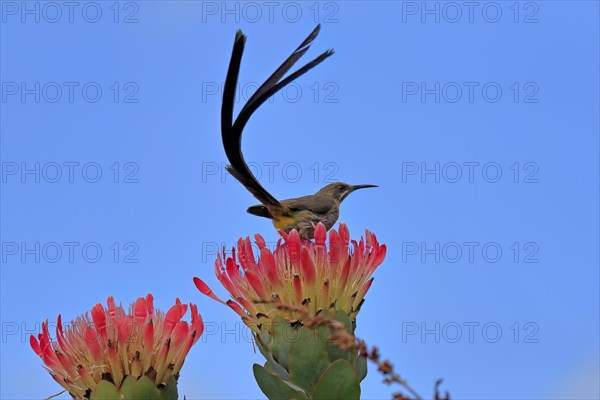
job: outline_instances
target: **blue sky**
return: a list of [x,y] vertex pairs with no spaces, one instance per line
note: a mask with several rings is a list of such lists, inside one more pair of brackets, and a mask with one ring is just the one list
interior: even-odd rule
[[[220,141],[219,114],[221,91],[236,28],[249,35],[240,78],[240,99],[248,98],[257,82],[264,80],[320,21],[323,30],[306,59],[332,47],[337,53],[263,106],[248,124],[244,139],[245,156],[266,187],[280,199],[312,193],[331,180],[376,184],[381,187],[355,193],[344,202],[340,218],[356,238],[368,227],[388,246],[388,257],[377,273],[358,320],[357,334],[379,349],[420,393],[430,397],[434,380],[443,378],[454,399],[599,398],[599,182],[598,3],[593,1],[501,2],[263,2],[235,3],[182,1],[92,2],[59,3],[2,1],[0,29],[2,201],[1,327],[1,399],[43,398],[59,391],[29,347],[28,338],[44,318],[70,320],[112,294],[125,305],[151,291],[162,310],[171,306],[175,298],[198,304],[208,331],[190,353],[180,379],[180,392],[189,398],[262,398],[250,372],[252,363],[260,362],[237,315],[198,293],[191,280],[198,275],[224,296],[213,275],[214,250],[258,231],[270,242],[278,237],[268,221],[244,213],[255,200],[223,170],[225,158]],[[363,399],[390,398],[392,391],[373,370],[363,383]]]

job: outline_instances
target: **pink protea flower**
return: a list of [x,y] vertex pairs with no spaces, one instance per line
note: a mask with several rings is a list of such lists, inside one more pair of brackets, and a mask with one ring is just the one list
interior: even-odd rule
[[159,386],[173,377],[177,378],[185,359],[190,349],[203,333],[204,325],[196,305],[190,303],[191,317],[191,324],[181,320],[187,311],[188,306],[177,299],[175,305],[165,314],[154,308],[152,295],[148,294],[145,298],[141,297],[131,306],[127,314],[120,305],[116,307],[112,296],[108,298],[106,309],[100,302],[91,309],[91,316],[86,312],[64,328],[59,314],[56,329],[57,342],[52,341],[49,332],[47,319],[42,325],[42,333],[30,337],[31,346],[44,362],[45,367],[55,380],[76,399],[89,398],[101,381],[110,381],[118,390],[125,379],[136,381],[140,378],[146,376]]
[[[315,228],[314,241],[301,239],[297,231],[293,229],[288,235],[280,231],[283,241],[279,241],[274,251],[269,250],[262,236],[256,234],[255,239],[260,252],[260,258],[256,262],[249,237],[239,240],[237,244],[237,253],[233,248],[232,257],[225,258],[225,254],[219,255],[215,263],[216,276],[234,299],[225,302],[218,298],[200,278],[193,278],[197,288],[204,294],[229,306],[240,315],[245,323],[257,333],[264,321],[280,316],[290,321],[300,319],[297,311],[283,309],[277,305],[302,306],[314,315],[323,310],[343,310],[352,320],[356,316],[373,281],[372,274],[385,258],[386,246],[379,244],[374,234],[367,230],[365,236],[358,243],[350,238],[347,226],[343,222],[339,226],[339,232],[333,229],[327,234],[325,227],[320,222]],[[329,235],[329,244],[325,242]]]

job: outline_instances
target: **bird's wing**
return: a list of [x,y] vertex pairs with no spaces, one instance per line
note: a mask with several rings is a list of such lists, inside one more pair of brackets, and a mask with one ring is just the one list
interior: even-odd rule
[[327,214],[331,209],[338,204],[331,198],[312,195],[297,198],[289,199],[282,201],[283,204],[293,211],[304,210],[310,211],[316,214]]
[[242,56],[245,44],[246,37],[240,30],[236,34],[231,59],[225,83],[221,116],[222,139],[225,151],[230,164],[226,169],[240,182],[262,203],[275,209],[285,209],[285,207],[266,190],[253,175],[244,159],[241,149],[241,138],[243,129],[251,116],[267,99],[295,79],[299,77],[331,55],[333,51],[329,50],[282,80],[281,79],[297,61],[308,49],[320,30],[319,24],[296,50],[285,61],[258,89],[244,106],[233,123],[233,112],[236,88]]

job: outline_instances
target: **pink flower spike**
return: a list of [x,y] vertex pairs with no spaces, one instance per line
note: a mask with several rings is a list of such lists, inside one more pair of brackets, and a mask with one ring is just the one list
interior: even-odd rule
[[327,233],[325,226],[320,222],[315,226],[314,236],[315,244],[318,246],[324,246],[326,241]]
[[146,297],[147,311],[147,315],[152,316],[154,312],[154,304],[153,306],[154,297],[151,295],[153,294],[148,293]]
[[[116,307],[112,296],[107,299],[107,308],[99,304],[93,307],[91,311],[82,315],[63,328],[61,319],[59,315],[56,330],[58,341],[53,341],[50,336],[48,320],[42,323],[42,332],[36,336],[30,336],[30,344],[33,350],[42,360],[51,376],[75,399],[94,398],[97,385],[104,380],[110,380],[118,390],[125,376],[129,376],[136,380],[153,371],[161,372],[164,377],[178,376],[185,357],[193,345],[203,333],[204,327],[201,317],[195,305],[189,305],[192,313],[191,325],[182,319],[188,308],[188,304],[182,304],[178,299],[166,315],[154,308],[152,294],[135,301],[126,313],[120,305]],[[167,359],[172,342],[174,346],[170,359]],[[142,323],[142,329],[138,331],[138,323]]]
[[98,303],[93,307],[91,311],[92,319],[101,338],[103,343],[107,343],[108,339],[106,324],[106,312],[102,304]]
[[131,342],[137,333],[137,329],[133,327],[134,322],[132,316],[127,316],[120,320],[117,327],[118,331],[118,343],[124,346]]
[[204,281],[197,277],[194,277],[193,280],[195,285],[201,293],[223,304],[227,304],[224,301],[217,297]]
[[48,339],[48,343],[49,341],[49,337],[50,337],[49,333],[48,324],[48,320],[47,320],[43,323],[42,324],[42,334],[45,339]]
[[[175,357],[172,364],[176,370],[180,370],[183,365],[185,358],[193,345],[197,341],[196,332],[191,330],[190,333],[181,347],[179,351]],[[164,379],[167,379],[166,375]]]
[[167,336],[171,335],[173,330],[182,317],[181,310],[181,304],[176,304],[170,308],[166,314],[164,321],[164,332]]
[[187,321],[179,321],[173,331],[169,345],[169,350],[166,357],[166,364],[163,365],[164,368],[157,370],[157,376],[155,382],[158,383],[164,383],[170,376],[169,371],[170,365],[174,365],[177,356],[185,343],[189,333],[189,327]]
[[259,234],[255,234],[254,237],[255,237],[255,241],[260,251],[266,247],[266,243],[263,237]]
[[353,304],[354,307],[356,307],[360,304],[367,292],[371,286],[374,279],[373,277],[363,284],[363,285],[359,290]]
[[142,358],[142,362],[143,370],[145,371],[149,370],[151,364],[154,347],[154,325],[151,319],[144,329],[143,347]]
[[180,320],[173,331],[171,338],[172,338],[170,346],[170,352],[176,353],[179,349],[179,348],[185,340],[189,333],[189,324],[185,321],[181,321]]
[[62,373],[62,366],[59,361],[53,349],[49,346],[43,348],[43,351],[42,358],[45,364],[51,369],[56,371],[60,373]]
[[55,351],[55,355],[65,371],[67,375],[72,376],[76,375],[76,371],[72,361],[61,352],[59,351]]
[[308,251],[307,247],[303,247],[301,251],[301,265],[304,281],[308,285],[313,285],[315,281],[316,275],[316,268],[312,258]]
[[320,300],[324,303],[328,302],[329,296],[329,282],[327,279],[323,284],[322,290],[321,293],[321,298]]
[[379,247],[379,248],[374,261],[373,264],[373,268],[375,268],[382,264],[384,260],[386,255],[387,249],[385,244],[384,244]]
[[332,228],[329,232],[329,261],[330,265],[333,264],[337,264],[340,262],[342,247],[342,242],[339,235],[337,231]]
[[204,324],[201,316],[198,312],[197,306],[190,303],[191,321],[191,331],[195,332],[194,343],[198,340],[203,333],[204,329]]
[[228,300],[226,303],[229,307],[233,309],[237,314],[243,317],[246,317],[247,315],[244,311],[239,304],[232,300]]
[[114,384],[119,387],[124,377],[121,368],[117,351],[114,345],[110,344],[108,347],[108,360],[110,367],[112,379]]
[[30,335],[30,345],[34,351],[38,356],[41,356],[43,353],[37,339],[36,339],[34,335]]
[[83,365],[79,365],[77,370],[77,374],[82,378],[83,382],[87,387],[91,389],[95,389],[96,385],[96,383],[87,370]]
[[155,383],[160,384],[160,380],[164,372],[163,367],[164,369],[166,362],[167,364],[167,359],[169,352],[171,340],[170,335],[164,342],[160,349],[160,353],[158,355],[154,368],[157,373],[157,375],[155,379]]
[[113,296],[109,296],[108,301],[107,299],[107,304],[110,316],[113,317],[115,317],[116,313],[116,309]]
[[[257,311],[255,306],[249,301],[243,297],[238,297],[236,299],[238,303],[235,303],[241,305],[246,311],[248,313],[255,315],[259,311]],[[244,316],[246,316],[246,313],[242,310],[241,310]]]
[[252,271],[247,270],[245,276],[248,282],[254,290],[259,297],[254,300],[267,300],[267,294],[262,282],[258,275]]
[[63,335],[63,333],[62,318],[60,314],[59,314],[57,318],[57,334]]
[[280,287],[281,283],[278,270],[275,261],[275,259],[271,251],[266,248],[262,248],[260,256],[259,265],[261,269],[266,275],[271,285],[276,288]]
[[288,239],[288,233],[287,233],[282,230],[278,229],[278,233],[284,241],[287,241]]
[[[180,302],[181,307],[180,310],[181,314],[180,315],[180,319],[187,313],[188,305],[189,304],[181,304]],[[177,300],[179,300],[178,298]]]
[[344,223],[340,223],[339,226],[339,234],[342,241],[344,243],[347,245],[349,243],[350,237],[349,231],[346,224]]
[[294,290],[295,300],[297,304],[301,304],[301,303],[303,299],[302,292],[302,286],[300,278],[297,274],[293,278],[293,284]]
[[302,247],[300,237],[298,232],[295,229],[290,232],[286,241],[287,249],[288,247],[289,257],[292,265],[296,264],[300,262],[300,258],[301,252]]
[[[255,261],[249,238],[240,239],[230,257],[220,254],[215,261],[215,272],[218,279],[234,300],[225,302],[242,317],[243,322],[257,333],[264,315],[270,319],[280,316],[290,321],[301,319],[307,311],[309,315],[334,307],[336,311],[345,311],[351,319],[355,318],[359,307],[352,306],[359,294],[364,295],[369,286],[369,280],[377,267],[382,263],[385,257],[386,247],[379,244],[375,235],[367,230],[364,237],[357,241],[350,239],[350,233],[345,223],[340,223],[338,232],[333,229],[327,232],[323,224],[315,224],[314,240],[301,239],[298,231],[292,230],[288,233],[282,232],[274,250],[267,248],[264,238],[258,234],[254,236],[260,252],[259,259]],[[201,279],[194,278],[195,284],[201,292],[217,301],[222,302]]]
[[147,304],[145,298],[141,297],[136,300],[133,306],[133,316],[136,323],[138,327],[138,332],[143,332],[143,327],[146,321],[147,311]]
[[63,328],[61,315],[59,314],[57,319],[57,323],[56,332],[58,344],[61,349],[67,352],[71,353],[74,351],[73,348],[69,342],[65,339]]
[[254,256],[254,255],[251,243],[249,237],[246,237],[246,238],[243,243],[244,256],[246,264],[247,264],[249,269],[250,268],[256,271],[257,265]]
[[338,282],[339,295],[344,291],[347,285],[350,273],[352,261],[352,259],[348,258],[344,264],[341,271],[340,275],[339,284]]
[[87,327],[85,330],[84,336],[86,343],[88,349],[91,354],[94,361],[100,363],[104,358],[104,353],[98,341],[98,334],[95,328],[91,327]]

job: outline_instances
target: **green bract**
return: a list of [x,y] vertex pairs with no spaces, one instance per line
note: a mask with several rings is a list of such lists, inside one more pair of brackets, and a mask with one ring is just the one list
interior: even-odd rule
[[175,377],[171,377],[167,383],[157,387],[150,378],[145,376],[136,381],[134,378],[130,377],[125,378],[119,389],[112,383],[106,380],[102,381],[97,385],[96,389],[91,395],[90,400],[178,400],[177,383]]
[[[255,364],[253,369],[255,377],[263,393],[270,399],[294,398],[299,399],[360,399],[360,383],[367,373],[366,359],[358,355],[357,349],[343,350],[329,340],[330,328],[323,326],[313,328],[291,323],[278,316],[270,326],[262,326],[259,334],[255,335],[257,346],[267,361],[263,366]],[[353,333],[353,325],[345,313],[340,311],[332,318],[345,324],[347,331]]]

